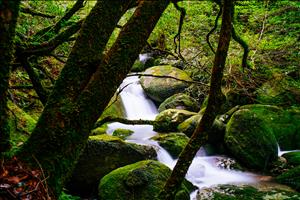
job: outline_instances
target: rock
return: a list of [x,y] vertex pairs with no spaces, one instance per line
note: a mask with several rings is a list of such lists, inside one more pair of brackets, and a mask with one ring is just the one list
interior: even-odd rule
[[161,112],[167,109],[179,109],[186,110],[194,112],[198,112],[200,108],[200,107],[197,101],[193,98],[183,93],[177,93],[179,94],[175,94],[168,98],[162,103],[160,105],[158,109],[159,112]]
[[107,107],[106,107],[104,111],[98,120],[99,121],[100,121],[106,117],[121,118],[125,116],[125,111],[122,100],[121,100],[120,96],[118,96],[115,94],[110,101]]
[[299,193],[297,193],[287,188],[280,186],[275,187],[273,186],[269,188],[256,188],[250,185],[239,185],[241,186],[225,184],[227,185],[219,185],[209,188],[207,188],[201,189],[201,191],[197,193],[197,197],[196,200],[252,200],[272,200],[279,199],[277,200],[290,199],[299,199],[300,197]]
[[296,78],[296,80],[292,78],[282,76],[278,76],[269,81],[265,83],[256,91],[257,93],[257,99],[261,104],[265,104],[281,106],[287,107],[288,106],[292,106],[294,105],[299,106],[300,104],[300,85]]
[[173,109],[168,109],[158,114],[155,119],[156,123],[154,125],[154,130],[158,132],[172,132],[177,131],[177,126],[185,120],[190,117],[197,114],[198,113],[183,110]]
[[188,76],[188,74],[182,70],[176,68],[169,65],[163,65],[161,66],[155,66],[148,69],[143,73],[158,76],[171,76],[180,80],[173,79],[171,78],[163,78],[146,76],[142,76],[140,80],[142,86],[145,92],[150,98],[158,103],[162,102],[169,97],[177,93],[183,92],[190,84],[179,80],[191,81],[193,80]]
[[284,109],[275,106],[255,104],[253,105],[246,105],[241,107],[240,109],[249,109],[262,119],[275,136],[279,145],[281,150],[291,150],[300,149],[300,110],[296,108]]
[[[156,195],[158,195],[172,171],[166,166],[159,162],[151,160],[146,161],[142,161],[116,169],[102,178],[99,185],[99,200],[127,200],[132,199],[145,200],[154,199]],[[177,193],[175,200],[190,200],[189,193],[192,188],[190,183],[184,181],[181,188]]]
[[[208,142],[211,144],[220,144],[223,142],[225,131],[226,126],[225,125],[222,121],[217,118],[214,122],[209,134]],[[190,137],[193,133],[199,121],[202,116],[201,114],[197,114],[185,120],[185,121],[178,125],[178,131],[185,133],[186,135]]]
[[296,167],[291,169],[287,171],[276,177],[276,180],[280,183],[285,184],[295,189],[299,192],[300,192],[300,166],[298,166]]
[[157,141],[161,147],[162,147],[168,151],[170,155],[174,158],[178,158],[179,155],[188,142],[189,140],[189,138],[183,133],[169,133],[165,134],[159,134],[151,138],[153,140]]
[[67,189],[68,189],[74,194],[83,195],[88,195],[96,191],[100,179],[107,174],[117,168],[130,164],[143,160],[152,159],[156,159],[156,152],[152,147],[134,144],[125,142],[117,137],[107,135],[103,133],[103,135],[94,136],[90,136],[87,145],[78,162],[73,172],[71,179],[67,185]]
[[281,156],[284,157],[287,161],[288,164],[293,166],[297,166],[299,165],[300,167],[300,152],[288,152],[290,153],[286,153]]
[[277,159],[278,152],[277,143],[276,139],[272,131],[259,115],[258,115],[253,111],[249,109],[241,109],[234,113],[227,124],[225,136],[224,140],[227,147],[233,156],[243,164],[247,167],[264,171],[269,164]]
[[119,128],[115,130],[114,130],[112,134],[112,135],[124,140],[128,137],[134,133],[134,131],[128,129],[124,129]]

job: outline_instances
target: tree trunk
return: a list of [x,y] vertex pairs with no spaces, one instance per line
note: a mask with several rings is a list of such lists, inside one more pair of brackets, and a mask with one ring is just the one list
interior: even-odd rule
[[168,0],[158,1],[139,1],[139,5],[130,21],[125,25],[115,43],[108,53],[104,54],[104,49],[112,32],[116,26],[118,21],[125,12],[133,4],[134,0],[119,1],[103,0],[97,3],[85,21],[78,38],[49,98],[42,114],[31,136],[18,153],[17,156],[24,161],[30,164],[34,164],[36,159],[41,165],[46,175],[50,189],[55,197],[59,195],[64,184],[71,173],[75,164],[87,141],[90,130],[105,108],[119,85],[126,76],[153,29],[161,14],[167,6],[169,2]]
[[219,109],[224,99],[221,89],[221,83],[226,59],[231,37],[232,25],[232,15],[231,15],[233,4],[232,0],[225,0],[223,4],[222,24],[221,29],[218,46],[216,53],[213,67],[212,72],[208,102],[205,112],[188,143],[180,155],[175,167],[174,168],[170,177],[159,195],[159,199],[164,200],[170,200],[174,199],[176,192],[180,186],[194,157],[201,146],[207,142],[208,136],[208,132],[213,123]]
[[8,121],[7,95],[7,93],[9,76],[10,72],[10,68],[13,57],[13,41],[15,33],[15,28],[17,20],[19,8],[20,0],[11,1],[9,0],[2,0],[0,3],[0,154],[10,149],[10,131]]

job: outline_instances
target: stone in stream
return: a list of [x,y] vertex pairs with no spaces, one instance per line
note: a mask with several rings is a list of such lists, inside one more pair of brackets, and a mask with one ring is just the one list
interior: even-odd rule
[[[142,76],[140,80],[142,86],[146,94],[153,100],[158,103],[162,103],[164,100],[173,95],[177,93],[183,92],[186,88],[188,88],[190,84],[185,81],[192,81],[192,80],[186,72],[177,68],[173,67],[170,65],[164,65],[160,66],[155,66],[148,69],[143,73],[156,76],[163,76],[161,77]],[[175,78],[177,79],[162,77],[165,76],[170,76]]]
[[130,143],[125,142],[122,140],[116,137],[104,134],[102,135],[94,136],[90,136],[87,145],[78,162],[73,172],[71,179],[67,185],[67,189],[73,194],[81,195],[82,196],[89,195],[96,192],[98,183],[101,178],[113,170],[123,166],[143,160],[152,159],[156,159],[156,152],[152,147]]
[[198,112],[200,109],[200,107],[197,101],[193,98],[186,94],[182,93],[177,93],[179,94],[175,94],[168,98],[163,102],[160,105],[158,109],[159,112],[161,112],[167,109],[178,109],[187,110],[193,112]]
[[185,120],[190,117],[197,114],[197,113],[184,110],[174,109],[168,109],[158,114],[155,119],[156,123],[154,125],[154,131],[161,132],[172,132],[177,131],[177,126]]
[[189,138],[183,133],[166,133],[162,134],[159,134],[151,138],[153,140],[157,141],[161,147],[162,147],[174,158],[178,158],[179,155],[188,142],[189,140]]
[[250,185],[231,185],[227,184],[223,185],[219,185],[208,188],[201,189],[197,194],[196,200],[274,200],[293,199],[295,200],[300,199],[300,194],[294,191],[287,187],[270,183],[269,185],[267,184],[255,185],[255,187]]
[[[99,185],[99,199],[102,200],[130,200],[128,199],[146,200],[154,199],[156,195],[158,195],[172,171],[167,166],[157,161],[149,160],[147,161],[142,161],[116,169],[102,178]],[[189,200],[190,198],[189,194],[194,188],[191,183],[185,180],[180,189],[176,195],[175,200]]]
[[255,112],[250,109],[244,108],[234,113],[227,124],[225,136],[224,140],[227,147],[233,156],[237,159],[243,164],[247,167],[261,171],[265,171],[272,162],[277,160],[278,154],[277,142],[275,137],[272,131],[269,127],[259,115]]

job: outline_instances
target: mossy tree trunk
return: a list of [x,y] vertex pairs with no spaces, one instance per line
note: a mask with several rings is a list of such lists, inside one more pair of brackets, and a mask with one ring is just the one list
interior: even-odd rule
[[2,0],[0,3],[0,154],[10,149],[10,131],[8,123],[8,109],[7,105],[8,83],[9,76],[11,63],[13,59],[14,48],[13,47],[13,43],[15,32],[15,28],[17,20],[19,8],[20,0],[10,1],[12,0]]
[[221,104],[224,100],[224,96],[221,90],[221,83],[227,55],[228,50],[230,42],[232,29],[232,15],[231,15],[233,4],[232,0],[224,0],[223,3],[222,24],[220,34],[218,46],[215,57],[212,72],[208,102],[205,112],[189,141],[189,142],[181,153],[175,167],[174,168],[170,177],[158,197],[162,200],[170,200],[174,199],[174,197],[183,180],[192,161],[200,147],[207,142],[208,138],[208,132],[213,123]]
[[106,53],[104,50],[109,39],[121,16],[137,1],[133,0],[114,1],[108,0],[99,0],[86,19],[82,27],[79,35],[66,64],[61,73],[48,100],[43,112],[31,136],[21,149],[17,154],[18,158],[32,165],[38,161],[46,173],[47,180],[54,197],[59,195],[64,184],[71,173],[76,162],[80,154],[84,148],[90,131],[94,124],[106,107],[117,88],[130,70],[132,65],[145,44],[147,39],[154,28],[162,13],[169,3],[169,0],[153,1],[139,1],[138,7],[131,18],[122,29],[120,34],[112,47]]

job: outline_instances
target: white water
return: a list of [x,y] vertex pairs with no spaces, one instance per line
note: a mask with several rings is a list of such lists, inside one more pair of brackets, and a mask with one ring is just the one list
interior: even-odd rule
[[[216,166],[216,160],[221,158],[221,156],[203,156],[203,152],[199,151],[197,155],[194,159],[186,175],[187,179],[200,189],[204,187],[209,187],[216,184],[237,183],[252,183],[257,182],[254,174],[222,169]],[[129,119],[154,119],[158,113],[157,109],[152,101],[148,99],[139,83],[139,77],[133,76],[125,79],[120,87],[121,92],[120,95],[124,105],[126,113],[126,117]],[[177,160],[173,159],[168,152],[158,145],[158,143],[148,139],[156,135],[151,125],[127,125],[119,123],[113,123],[108,125],[108,133],[112,133],[117,128],[131,129],[135,132],[127,139],[128,142],[132,142],[140,144],[151,145],[156,149],[159,161],[163,163],[172,169],[175,165]],[[191,199],[195,199],[196,192],[191,193]]]

